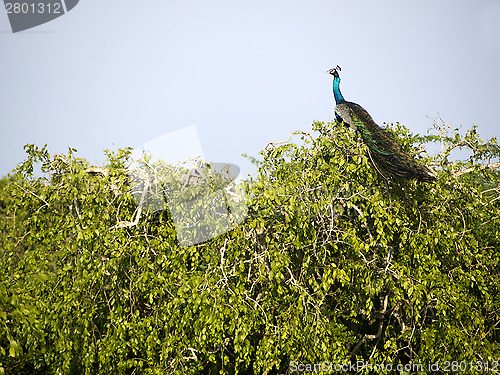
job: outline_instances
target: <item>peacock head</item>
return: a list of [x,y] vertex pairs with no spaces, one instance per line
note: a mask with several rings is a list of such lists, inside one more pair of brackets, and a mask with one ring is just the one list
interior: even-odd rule
[[328,74],[334,75],[333,76],[338,78],[339,77],[339,73],[341,70],[340,66],[337,65],[336,67],[331,69],[326,72]]
[[338,104],[345,101],[340,91],[340,78],[339,73],[341,70],[340,66],[337,65],[335,68],[333,68],[326,72],[334,76],[333,83],[333,91],[335,100],[337,104]]

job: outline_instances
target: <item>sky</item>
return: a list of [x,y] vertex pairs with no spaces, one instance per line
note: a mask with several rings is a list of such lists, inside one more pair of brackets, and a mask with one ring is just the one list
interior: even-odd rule
[[139,147],[168,133],[195,126],[198,139],[170,143],[168,147],[189,148],[189,141],[203,149],[203,156],[207,161],[237,164],[243,177],[256,171],[242,153],[257,157],[269,142],[284,141],[293,130],[310,131],[312,121],[333,121],[332,77],[324,72],[337,65],[342,66],[341,87],[344,97],[363,106],[378,124],[400,122],[416,133],[425,134],[438,114],[448,124],[464,132],[476,123],[483,140],[500,135],[497,113],[500,81],[500,0],[385,1],[304,0],[242,1],[81,0],[70,12],[50,22],[22,32],[12,33],[6,12],[0,9],[0,176],[4,176],[27,157],[22,147],[27,143],[48,144],[49,153],[66,153],[69,146],[78,149],[77,156],[98,166],[104,163],[104,149]]

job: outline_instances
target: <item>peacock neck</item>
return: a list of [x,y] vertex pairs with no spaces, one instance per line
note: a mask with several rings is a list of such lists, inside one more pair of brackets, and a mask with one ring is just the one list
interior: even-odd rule
[[333,91],[336,104],[338,104],[345,101],[345,100],[341,93],[340,88],[340,77],[334,77],[333,84]]

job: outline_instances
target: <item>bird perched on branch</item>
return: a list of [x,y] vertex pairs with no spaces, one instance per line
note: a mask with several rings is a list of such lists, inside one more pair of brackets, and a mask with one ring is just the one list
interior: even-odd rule
[[333,92],[336,103],[335,114],[337,122],[344,124],[359,132],[364,142],[368,146],[369,155],[375,166],[378,171],[383,170],[395,177],[406,179],[416,179],[422,181],[431,181],[436,179],[436,176],[425,166],[416,161],[402,150],[400,145],[396,141],[391,138],[387,132],[376,124],[366,110],[359,105],[345,100],[340,90],[340,78],[339,73],[341,69],[338,65],[336,68],[330,69],[327,73],[333,75]]

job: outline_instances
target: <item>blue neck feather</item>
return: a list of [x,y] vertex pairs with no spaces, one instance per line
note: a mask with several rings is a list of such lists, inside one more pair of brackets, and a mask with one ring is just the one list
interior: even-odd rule
[[340,91],[340,86],[339,88],[340,82],[340,77],[334,77],[333,84],[333,91],[336,104],[338,104],[345,101],[345,100]]

